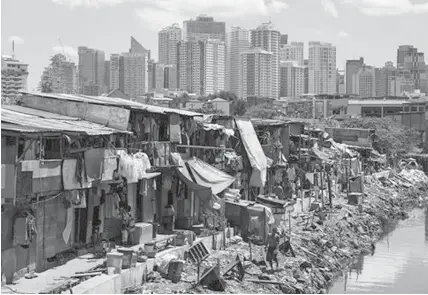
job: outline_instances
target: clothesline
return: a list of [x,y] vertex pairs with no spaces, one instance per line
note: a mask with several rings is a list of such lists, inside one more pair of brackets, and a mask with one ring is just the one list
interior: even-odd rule
[[58,194],[47,199],[42,200],[34,203],[32,203],[32,205],[36,205],[42,203],[52,200],[56,198],[62,194],[62,193],[63,192],[59,193]]

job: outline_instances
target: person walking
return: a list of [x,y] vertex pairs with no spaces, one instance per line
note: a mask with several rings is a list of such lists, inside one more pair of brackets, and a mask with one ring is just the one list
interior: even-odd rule
[[267,253],[266,258],[271,267],[272,271],[274,270],[273,266],[273,262],[277,263],[276,264],[276,266],[277,270],[279,266],[278,257],[278,246],[280,241],[280,237],[278,233],[278,228],[274,227],[268,237],[266,245],[265,250],[267,249]]

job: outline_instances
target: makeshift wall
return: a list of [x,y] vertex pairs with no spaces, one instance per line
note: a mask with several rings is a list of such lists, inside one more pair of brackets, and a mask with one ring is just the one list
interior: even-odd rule
[[142,222],[144,222],[149,223],[154,222],[155,206],[154,207],[155,193],[153,187],[154,179],[143,179],[141,182],[140,189],[140,193],[142,200],[141,205],[142,203]]
[[[37,233],[36,238],[37,246],[36,251],[37,267],[37,271],[42,271],[48,268],[49,264],[46,259],[53,257],[57,254],[70,249],[74,238],[74,209],[66,209],[64,202],[67,194],[60,194],[59,196],[52,198],[47,197],[46,200],[43,200],[33,205],[36,216],[36,223]],[[67,232],[66,230],[67,235],[65,235],[65,230],[68,222]],[[67,243],[64,238],[64,236],[67,240]]]

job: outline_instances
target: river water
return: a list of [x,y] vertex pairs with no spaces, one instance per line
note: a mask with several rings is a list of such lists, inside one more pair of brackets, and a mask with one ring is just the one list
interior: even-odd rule
[[411,212],[408,219],[398,222],[376,245],[376,249],[373,255],[362,256],[353,263],[345,274],[333,283],[328,292],[332,294],[346,293],[350,294],[383,293],[398,294],[411,293],[428,294],[428,208],[423,209],[416,209]]

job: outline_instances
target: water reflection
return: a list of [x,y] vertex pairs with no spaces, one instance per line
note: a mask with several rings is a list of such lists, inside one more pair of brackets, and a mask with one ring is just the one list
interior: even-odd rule
[[399,222],[394,231],[389,231],[379,242],[376,246],[376,251],[373,256],[361,256],[353,262],[340,278],[329,288],[329,293],[334,294],[346,293],[350,294],[377,293],[419,293],[428,294],[428,281],[425,276],[428,272],[428,207],[423,209],[418,209],[412,212],[407,220]]

